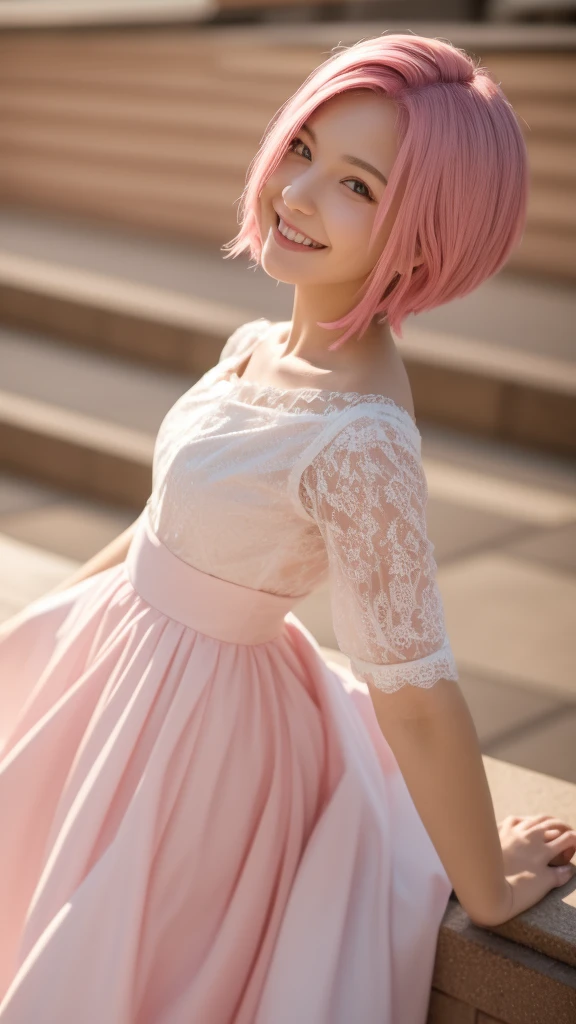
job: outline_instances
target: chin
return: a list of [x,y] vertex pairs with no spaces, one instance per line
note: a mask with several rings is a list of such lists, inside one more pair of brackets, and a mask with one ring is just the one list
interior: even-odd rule
[[271,258],[269,254],[265,253],[265,249],[263,248],[260,259],[260,266],[269,277],[279,282],[289,285],[297,285],[301,283],[299,279],[293,275],[291,276],[287,274],[285,269],[280,265],[280,261],[276,261]]
[[275,244],[273,240],[267,241],[266,235],[260,256],[260,266],[268,276],[282,283],[290,285],[296,285],[301,283],[301,276],[290,272],[283,261],[281,251],[275,249]]

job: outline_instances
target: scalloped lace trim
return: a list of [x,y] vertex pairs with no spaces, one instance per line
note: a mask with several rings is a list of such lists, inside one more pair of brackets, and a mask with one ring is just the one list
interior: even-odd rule
[[395,692],[406,684],[430,689],[441,677],[457,681],[459,676],[453,653],[449,644],[423,658],[413,661],[383,665],[378,665],[351,656],[351,669],[356,678],[368,683],[385,692]]
[[[250,345],[245,343],[237,346],[236,350],[222,360],[223,363],[231,363],[231,369],[224,368],[222,378],[238,387],[251,391],[254,405],[272,398],[272,406],[280,411],[299,413],[310,412],[312,404],[316,402],[320,405],[319,412],[324,415],[340,411],[348,405],[377,403],[388,407],[395,412],[397,416],[408,423],[415,436],[421,440],[421,435],[414,419],[407,409],[388,396],[374,393],[346,392],[308,387],[301,387],[290,389],[283,389],[277,386],[250,380],[238,375],[236,368],[246,357],[250,350]],[[244,327],[252,326],[259,337],[265,327],[269,327],[272,322],[264,318],[253,325],[244,325]]]

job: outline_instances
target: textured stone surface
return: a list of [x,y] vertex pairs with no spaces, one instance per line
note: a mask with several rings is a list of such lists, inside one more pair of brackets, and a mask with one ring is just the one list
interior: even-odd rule
[[436,990],[432,990],[428,1016],[426,1024],[476,1024],[476,1010],[472,1006]]
[[[484,762],[498,821],[510,814],[522,816],[548,813],[557,817],[576,829],[576,785],[485,756]],[[551,890],[545,898],[516,918],[492,930],[542,952],[576,968],[576,877],[563,886]]]
[[455,900],[450,900],[439,935],[433,982],[433,987],[448,995],[474,1006],[505,1024],[573,1024],[576,1017],[576,969],[471,924],[467,916]]

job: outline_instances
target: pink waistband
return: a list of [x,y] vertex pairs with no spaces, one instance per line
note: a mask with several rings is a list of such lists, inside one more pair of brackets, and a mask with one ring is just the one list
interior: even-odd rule
[[276,595],[230,582],[196,569],[172,553],[153,531],[149,519],[147,506],[137,524],[126,558],[126,569],[132,586],[142,599],[167,616],[197,631],[219,640],[241,644],[255,644],[269,641],[279,636],[283,629],[285,615],[296,603],[296,598]]

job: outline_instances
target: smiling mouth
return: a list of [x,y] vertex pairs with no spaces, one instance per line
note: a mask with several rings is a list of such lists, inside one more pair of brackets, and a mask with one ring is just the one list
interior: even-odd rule
[[[276,229],[282,236],[286,241],[290,241],[294,244],[302,245],[306,248],[317,250],[323,249],[328,247],[321,243],[317,243],[315,240],[311,239],[314,243],[314,246],[306,245],[302,242],[298,243],[293,240],[288,238],[280,232],[279,227],[280,222],[282,218],[274,210],[276,218]],[[304,232],[296,232],[302,234],[303,238],[310,237],[304,234]]]

